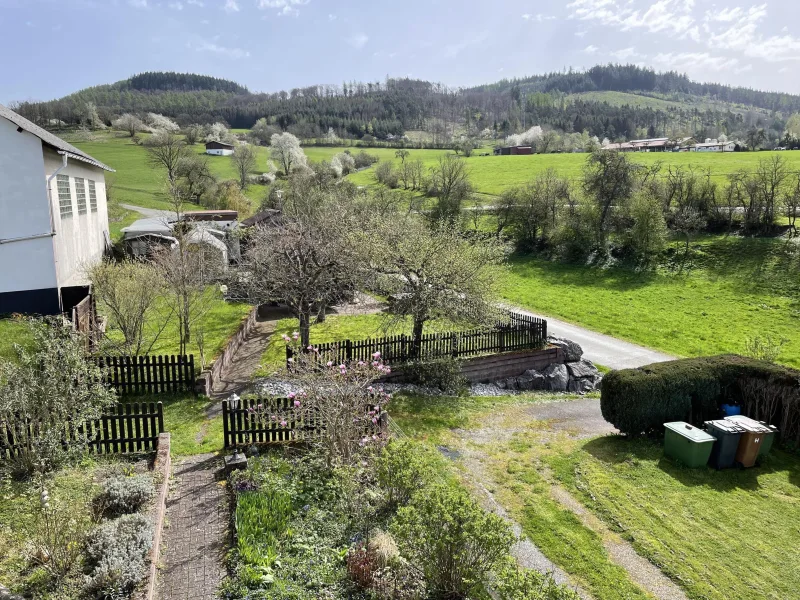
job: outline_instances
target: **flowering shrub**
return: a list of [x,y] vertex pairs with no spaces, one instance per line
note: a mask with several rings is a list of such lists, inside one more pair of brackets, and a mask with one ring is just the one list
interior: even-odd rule
[[292,434],[297,440],[299,427],[313,427],[315,434],[306,441],[317,446],[326,458],[328,465],[352,463],[363,449],[382,445],[385,441],[384,413],[391,396],[375,380],[392,372],[391,368],[384,363],[379,352],[374,353],[371,361],[352,361],[348,363],[335,363],[310,345],[302,350],[296,347],[299,335],[296,331],[292,336],[283,335],[284,341],[295,346],[292,358],[287,359],[289,373],[300,391],[289,395],[290,405],[281,411],[273,403],[262,404],[250,409],[253,416],[262,425],[269,423],[292,428]]

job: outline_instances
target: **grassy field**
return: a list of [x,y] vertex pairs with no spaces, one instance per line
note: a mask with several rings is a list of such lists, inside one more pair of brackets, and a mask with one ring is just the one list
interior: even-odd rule
[[[584,438],[563,423],[536,420],[530,413],[533,404],[553,399],[552,395],[530,394],[516,397],[486,398],[427,398],[399,396],[392,401],[389,412],[407,435],[438,448],[446,448],[468,484],[481,497],[485,492],[470,481],[481,471],[482,484],[508,511],[538,547],[596,599],[650,598],[610,556],[607,548],[626,541],[685,590],[692,600],[790,598],[800,583],[800,572],[796,568],[800,550],[796,543],[800,530],[800,462],[796,456],[775,450],[758,469],[742,470],[687,469],[664,459],[660,442],[630,441],[614,436]],[[566,508],[564,491],[580,503],[577,509]]]
[[624,268],[604,269],[552,262],[528,257],[512,259],[508,273],[501,285],[503,297],[514,304],[679,356],[694,356],[727,352],[744,353],[747,337],[770,336],[775,342],[785,338],[778,360],[789,365],[800,368],[800,339],[794,332],[800,311],[798,246],[784,239],[753,239],[717,236],[709,237],[695,245],[696,257],[692,268],[681,273],[663,270],[652,273],[640,273]]

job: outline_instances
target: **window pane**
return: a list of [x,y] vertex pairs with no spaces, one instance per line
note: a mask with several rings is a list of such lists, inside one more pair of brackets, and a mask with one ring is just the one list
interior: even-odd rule
[[65,175],[57,175],[57,184],[59,203],[60,215],[62,218],[71,217],[73,213],[72,208],[72,203],[71,192],[69,182],[69,177]]
[[76,193],[78,209],[78,214],[86,214],[87,210],[86,191],[85,182],[83,178],[79,178],[75,177],[75,183]]
[[97,212],[97,204],[96,185],[93,180],[88,180],[90,206],[91,212]]

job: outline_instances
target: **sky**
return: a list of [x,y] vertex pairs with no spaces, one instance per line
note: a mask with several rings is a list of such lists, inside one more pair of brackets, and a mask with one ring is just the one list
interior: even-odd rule
[[611,62],[633,63],[682,72],[697,80],[800,93],[800,14],[797,0],[768,0],[754,3],[718,2],[702,0],[343,0],[33,0],[0,0],[0,101],[49,100],[89,86],[119,81],[136,73],[157,70],[201,73],[231,79],[259,93],[317,84],[340,84],[346,81],[381,81],[388,77],[410,77],[445,83],[455,87]]

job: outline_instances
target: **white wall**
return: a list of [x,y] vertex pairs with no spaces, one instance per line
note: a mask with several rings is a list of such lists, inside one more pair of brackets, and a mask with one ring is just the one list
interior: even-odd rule
[[[0,117],[0,239],[49,234],[51,226],[46,189],[46,181],[41,140],[27,132],[17,132],[17,126]],[[0,293],[5,292],[54,288],[57,284],[53,260],[52,238],[48,237],[0,243]]]
[[[102,259],[108,236],[108,214],[104,174],[103,170],[76,159],[69,158],[67,167],[58,174],[69,176],[72,199],[72,216],[61,218],[60,213],[56,178],[51,183],[51,200],[53,204],[56,234],[54,241],[58,287],[85,285],[89,283],[86,273],[87,267]],[[78,215],[77,196],[75,186],[75,176],[85,179],[87,212]],[[44,154],[45,172],[51,175],[61,164],[62,157],[55,152],[47,149]],[[97,212],[91,212],[88,180],[94,180],[97,194]]]
[[234,154],[234,151],[229,149],[210,149],[205,151],[207,154],[219,156],[228,156]]

